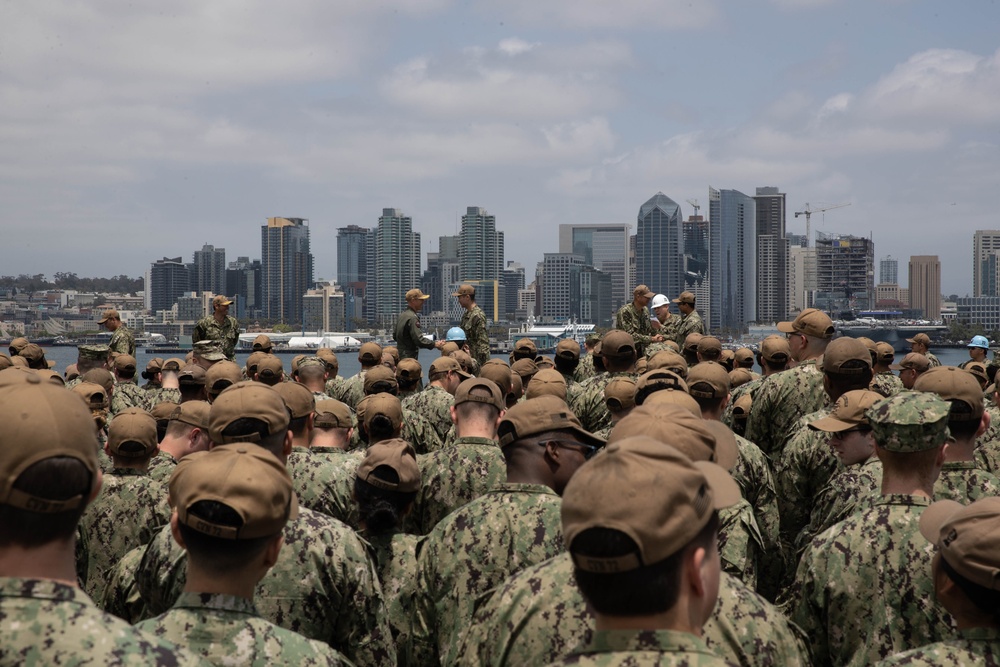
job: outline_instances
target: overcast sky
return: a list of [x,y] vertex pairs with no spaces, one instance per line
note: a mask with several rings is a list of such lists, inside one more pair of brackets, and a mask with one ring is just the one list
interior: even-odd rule
[[939,254],[945,293],[970,293],[973,230],[1000,228],[1000,10],[996,1],[680,0],[324,0],[292,2],[178,0],[159,2],[0,1],[0,274],[74,272],[83,276],[140,275],[159,257],[190,256],[205,242],[226,248],[228,258],[260,256],[260,227],[269,215],[309,218],[317,277],[335,278],[336,228],[352,224],[374,227],[383,207],[397,207],[412,217],[425,251],[437,251],[437,236],[454,233],[467,205],[486,207],[506,234],[506,257],[532,268],[545,251],[558,251],[558,223],[631,223],[645,200],[661,190],[691,214],[690,198],[707,208],[708,186],[753,192],[757,186],[775,185],[788,194],[789,232],[805,231],[793,211],[847,202],[852,205],[812,217],[814,230],[873,236],[877,260],[889,254],[899,259],[902,284],[910,254]]

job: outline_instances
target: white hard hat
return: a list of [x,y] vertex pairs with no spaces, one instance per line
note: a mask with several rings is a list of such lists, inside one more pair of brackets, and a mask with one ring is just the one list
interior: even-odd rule
[[670,302],[666,296],[662,294],[656,294],[651,301],[650,308],[653,310],[664,305],[668,305]]

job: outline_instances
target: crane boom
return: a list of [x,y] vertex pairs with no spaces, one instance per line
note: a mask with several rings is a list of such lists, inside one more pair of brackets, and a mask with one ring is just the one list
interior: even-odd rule
[[811,208],[809,203],[807,201],[803,211],[796,211],[793,216],[797,219],[800,215],[804,215],[806,219],[806,247],[810,247],[811,239],[810,240],[811,230],[811,214],[818,212],[822,213],[826,211],[848,206],[852,204],[852,202],[847,202],[820,208]]

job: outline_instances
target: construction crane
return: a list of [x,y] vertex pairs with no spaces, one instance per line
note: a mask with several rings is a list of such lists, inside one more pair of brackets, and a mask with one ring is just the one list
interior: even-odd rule
[[700,206],[697,199],[687,199],[686,202],[694,208],[694,215],[696,218],[699,214]]
[[852,202],[848,202],[821,208],[811,208],[809,203],[806,203],[803,211],[798,211],[794,213],[794,217],[797,218],[801,215],[805,215],[806,221],[806,247],[810,247],[811,221],[811,214],[818,212],[823,212],[851,205]]

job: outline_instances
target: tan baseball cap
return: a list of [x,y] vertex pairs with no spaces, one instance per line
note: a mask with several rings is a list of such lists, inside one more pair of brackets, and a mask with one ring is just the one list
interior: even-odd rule
[[984,383],[990,382],[989,381],[986,365],[980,362],[971,362],[965,365],[964,370]]
[[755,361],[754,352],[750,348],[745,347],[735,350],[734,359],[736,364],[741,367],[750,368],[752,367]]
[[754,378],[754,374],[749,370],[746,367],[738,367],[729,372],[730,385],[731,389],[735,389],[737,387],[752,381]]
[[938,366],[923,373],[917,378],[913,386],[914,390],[924,392],[933,392],[946,401],[960,401],[968,405],[971,410],[969,414],[949,414],[949,421],[962,421],[979,420],[984,412],[983,393],[979,383],[971,373],[953,366]]
[[684,351],[692,352],[696,352],[698,344],[703,336],[702,334],[696,332],[692,332],[685,337],[683,348]]
[[459,362],[466,379],[473,376],[472,373],[474,363],[470,354],[462,350],[457,350],[450,353],[449,356]]
[[374,418],[380,415],[387,417],[391,422],[393,430],[397,430],[401,428],[403,420],[402,408],[399,399],[395,396],[385,392],[370,395],[365,403],[363,418],[359,410],[359,418],[362,419],[366,429],[370,431],[370,426]]
[[381,360],[382,352],[381,346],[374,342],[366,342],[360,346],[358,354],[358,361],[365,363],[377,363]]
[[101,319],[97,322],[102,325],[111,319],[120,319],[120,313],[115,309],[108,309],[103,311]]
[[284,374],[282,361],[278,356],[270,354],[266,354],[257,362],[256,376],[259,381],[272,386],[280,382]]
[[[738,457],[735,438],[719,440],[701,416],[700,410],[696,413],[681,405],[670,403],[649,403],[637,407],[614,426],[607,441],[612,442],[640,435],[651,437],[660,442],[671,445],[693,460],[711,461],[730,469]],[[656,394],[667,394],[686,397],[688,401],[697,405],[689,395],[676,391],[667,391]]]
[[126,354],[120,354],[115,357],[114,366],[117,371],[126,372],[130,371],[134,373],[137,366],[137,360],[132,355]]
[[229,387],[220,394],[211,405],[209,420],[209,435],[213,443],[222,444],[237,442],[255,442],[259,435],[223,436],[223,431],[235,421],[242,418],[252,418],[261,420],[267,424],[269,435],[287,431],[290,419],[290,414],[283,400],[276,390],[260,382],[244,381]]
[[537,355],[537,347],[534,341],[529,338],[521,338],[515,342],[514,351],[517,352],[530,352],[532,356]]
[[[206,401],[198,400],[187,401],[179,405],[170,403],[159,404],[162,405],[171,405],[175,407],[168,413],[168,419],[172,421],[178,421],[201,429],[207,431],[209,427],[209,417],[211,408],[211,404]],[[157,416],[154,408],[154,417]]]
[[[822,360],[822,368],[824,372],[840,375],[860,375],[867,369],[872,369],[872,361],[870,353],[864,343],[859,340],[846,336],[842,336],[828,344]],[[859,361],[864,362],[864,368],[843,368],[844,364],[850,361]]]
[[256,336],[252,343],[252,351],[261,351],[270,352],[273,346],[270,337],[265,334],[261,334]]
[[501,411],[506,409],[504,393],[495,382],[485,377],[478,377],[461,383],[456,391],[453,404],[457,406],[467,402],[478,402],[491,405]]
[[571,431],[584,443],[599,447],[604,446],[605,440],[585,430],[577,417],[563,400],[551,395],[543,395],[517,404],[509,409],[498,426],[498,438],[502,448],[532,435],[558,430]]
[[79,460],[90,473],[92,482],[99,470],[97,455],[99,447],[91,414],[78,397],[32,373],[16,373],[9,371],[0,374],[0,445],[0,504],[41,513],[56,513],[82,507],[87,501],[92,488],[80,489],[76,495],[66,498],[39,498],[14,488],[14,484],[25,470],[34,464],[53,457],[69,457]]
[[223,295],[218,295],[213,298],[213,307],[221,305],[230,305],[234,302],[227,297]]
[[745,420],[749,415],[752,408],[752,396],[749,394],[744,394],[737,398],[733,405],[733,415],[734,419],[741,419]]
[[688,387],[683,378],[673,372],[666,369],[658,369],[643,373],[636,380],[635,399],[636,405],[642,405],[651,394],[663,391],[675,391],[688,392]]
[[581,349],[579,344],[576,340],[570,339],[563,339],[556,345],[555,354],[556,357],[570,360],[578,359],[581,353]]
[[[101,385],[91,382],[83,381],[71,388],[71,391],[81,398],[86,406],[91,410],[106,410],[109,406],[107,391]],[[12,375],[9,371],[6,375]]]
[[11,351],[13,355],[19,355],[20,351],[30,343],[29,339],[25,337],[16,337],[10,342],[9,347],[9,351]]
[[[369,446],[365,457],[358,466],[356,473],[357,478],[379,489],[401,493],[417,493],[421,488],[421,475],[414,448],[405,440],[396,438],[382,441]],[[387,466],[396,472],[399,481],[395,483],[382,479],[374,474],[380,466]]]
[[876,359],[882,363],[891,363],[895,357],[895,351],[892,345],[886,342],[880,342],[882,341],[876,343]]
[[443,356],[434,360],[430,366],[428,376],[431,380],[435,380],[439,376],[446,374],[450,372],[454,372],[466,379],[472,376],[465,372],[457,359],[450,356]]
[[475,296],[475,288],[472,286],[467,284],[463,284],[451,295],[455,297],[466,295]]
[[430,298],[430,296],[425,294],[418,288],[408,290],[405,294],[405,301],[416,300],[424,300]]
[[904,356],[902,360],[897,364],[890,365],[890,369],[895,370],[914,369],[921,373],[927,371],[930,367],[930,361],[923,353],[910,352]]
[[722,345],[721,340],[713,336],[706,336],[701,337],[698,342],[697,351],[702,354],[721,354],[722,350]]
[[205,373],[205,383],[208,393],[213,396],[217,395],[227,387],[242,381],[242,372],[239,366],[235,362],[224,360],[212,365]]
[[835,331],[832,321],[825,313],[814,308],[808,308],[801,311],[794,321],[789,322],[785,321],[777,323],[777,329],[783,333],[799,333],[816,338],[827,339],[832,338]]
[[328,367],[333,367],[339,370],[339,360],[335,352],[329,348],[319,348],[316,352],[316,356],[320,358]]
[[525,385],[538,371],[538,368],[534,361],[530,359],[517,359],[511,366],[511,373],[519,376]]
[[926,539],[936,546],[941,557],[953,570],[966,579],[989,590],[1000,590],[1000,497],[990,496],[975,501],[966,506],[952,500],[943,500],[933,503],[921,513],[919,523],[920,532]]
[[814,431],[835,432],[840,432],[856,428],[860,425],[870,425],[865,413],[870,407],[884,398],[881,394],[868,390],[853,390],[847,392],[837,399],[831,412],[828,416],[809,423],[808,427]]
[[511,371],[509,366],[501,360],[491,360],[481,366],[480,370],[479,377],[491,380],[500,388],[502,393],[506,393],[510,390],[511,382]]
[[182,385],[191,385],[206,386],[206,370],[201,366],[192,363],[184,366],[178,374],[178,382]]
[[554,369],[550,368],[546,368],[538,371],[533,377],[526,390],[526,398],[529,399],[544,395],[548,395],[555,396],[565,401],[567,394],[567,385],[565,379],[561,373]]
[[[108,446],[112,454],[124,458],[144,458],[155,452],[158,448],[156,425],[156,420],[142,408],[132,407],[118,413],[110,423],[108,430]],[[127,443],[134,443],[140,445],[141,449],[127,448],[123,450],[122,446]]]
[[662,369],[670,370],[683,378],[687,376],[688,366],[686,359],[680,354],[672,350],[663,350],[655,353],[648,361],[647,371]]
[[928,335],[924,333],[918,333],[912,338],[905,339],[907,342],[914,343],[921,343],[929,347],[931,341]]
[[651,299],[657,295],[646,285],[640,284],[634,288],[633,293],[634,296],[641,296],[646,298]]
[[144,371],[141,374],[143,378],[150,379],[162,370],[163,363],[163,359],[159,357],[154,357],[148,361]]
[[687,383],[689,392],[693,397],[702,398],[722,398],[729,394],[731,388],[729,374],[722,365],[714,362],[706,361],[695,365],[688,371]]
[[397,380],[402,379],[408,382],[416,382],[420,380],[423,374],[421,364],[415,359],[409,358],[399,359],[396,369]]
[[382,365],[378,365],[366,371],[363,383],[363,390],[364,394],[369,394],[385,392],[393,393],[398,387],[398,383],[395,372],[387,367]]
[[311,390],[297,382],[284,382],[274,387],[275,391],[281,396],[293,419],[298,419],[313,414],[315,407],[315,399]]
[[169,371],[178,372],[186,365],[186,361],[184,359],[173,357],[175,358],[167,358],[163,363],[161,370],[164,371]]
[[383,355],[388,354],[393,360],[393,364],[398,364],[400,360],[399,352],[398,347],[394,346],[385,346],[383,349]]
[[[150,411],[152,416],[158,421],[166,421],[172,419],[174,413],[179,406],[178,404],[170,401],[163,401],[156,404]],[[185,403],[195,403],[199,401],[189,401]]]
[[627,332],[622,330],[614,329],[604,334],[601,341],[601,355],[605,357],[626,357],[635,353],[636,349],[634,338]]
[[604,391],[604,401],[609,410],[616,412],[620,412],[632,409],[635,405],[636,382],[632,378],[625,376],[618,376],[606,384]]
[[[268,537],[280,533],[288,521],[298,517],[298,502],[287,469],[273,454],[256,445],[241,442],[219,446],[204,452],[197,452],[184,457],[177,465],[169,481],[169,497],[176,512],[178,521],[192,529],[217,538],[238,540]],[[199,501],[214,501],[230,507],[242,518],[242,526],[236,527],[216,524],[189,512]]]
[[317,428],[349,428],[353,426],[350,410],[348,406],[340,401],[331,398],[323,400],[317,401],[314,414],[314,426]]
[[36,369],[46,367],[50,368],[54,366],[55,362],[46,360],[43,349],[38,345],[34,343],[29,343],[21,349],[18,356],[28,361],[29,367]]
[[[676,449],[648,436],[635,436],[610,443],[604,453],[583,466],[573,475],[563,494],[561,514],[565,542],[577,569],[597,573],[616,573],[659,562],[681,550],[703,529],[717,510],[738,503],[741,497],[738,485],[727,472],[715,464],[692,460]],[[613,529],[626,534],[637,545],[637,552],[615,557],[597,557],[575,551],[575,538],[591,527]]]
[[675,390],[667,389],[668,390],[657,391],[647,396],[642,403],[645,406],[670,405],[677,406],[686,410],[699,419],[701,418],[701,409],[696,400],[685,391],[679,389]]
[[692,292],[688,291],[683,291],[678,297],[672,300],[672,303],[695,304],[695,296]]
[[772,363],[787,363],[790,358],[790,348],[787,339],[783,336],[775,334],[766,337],[761,343],[760,348],[761,357],[766,360]]

